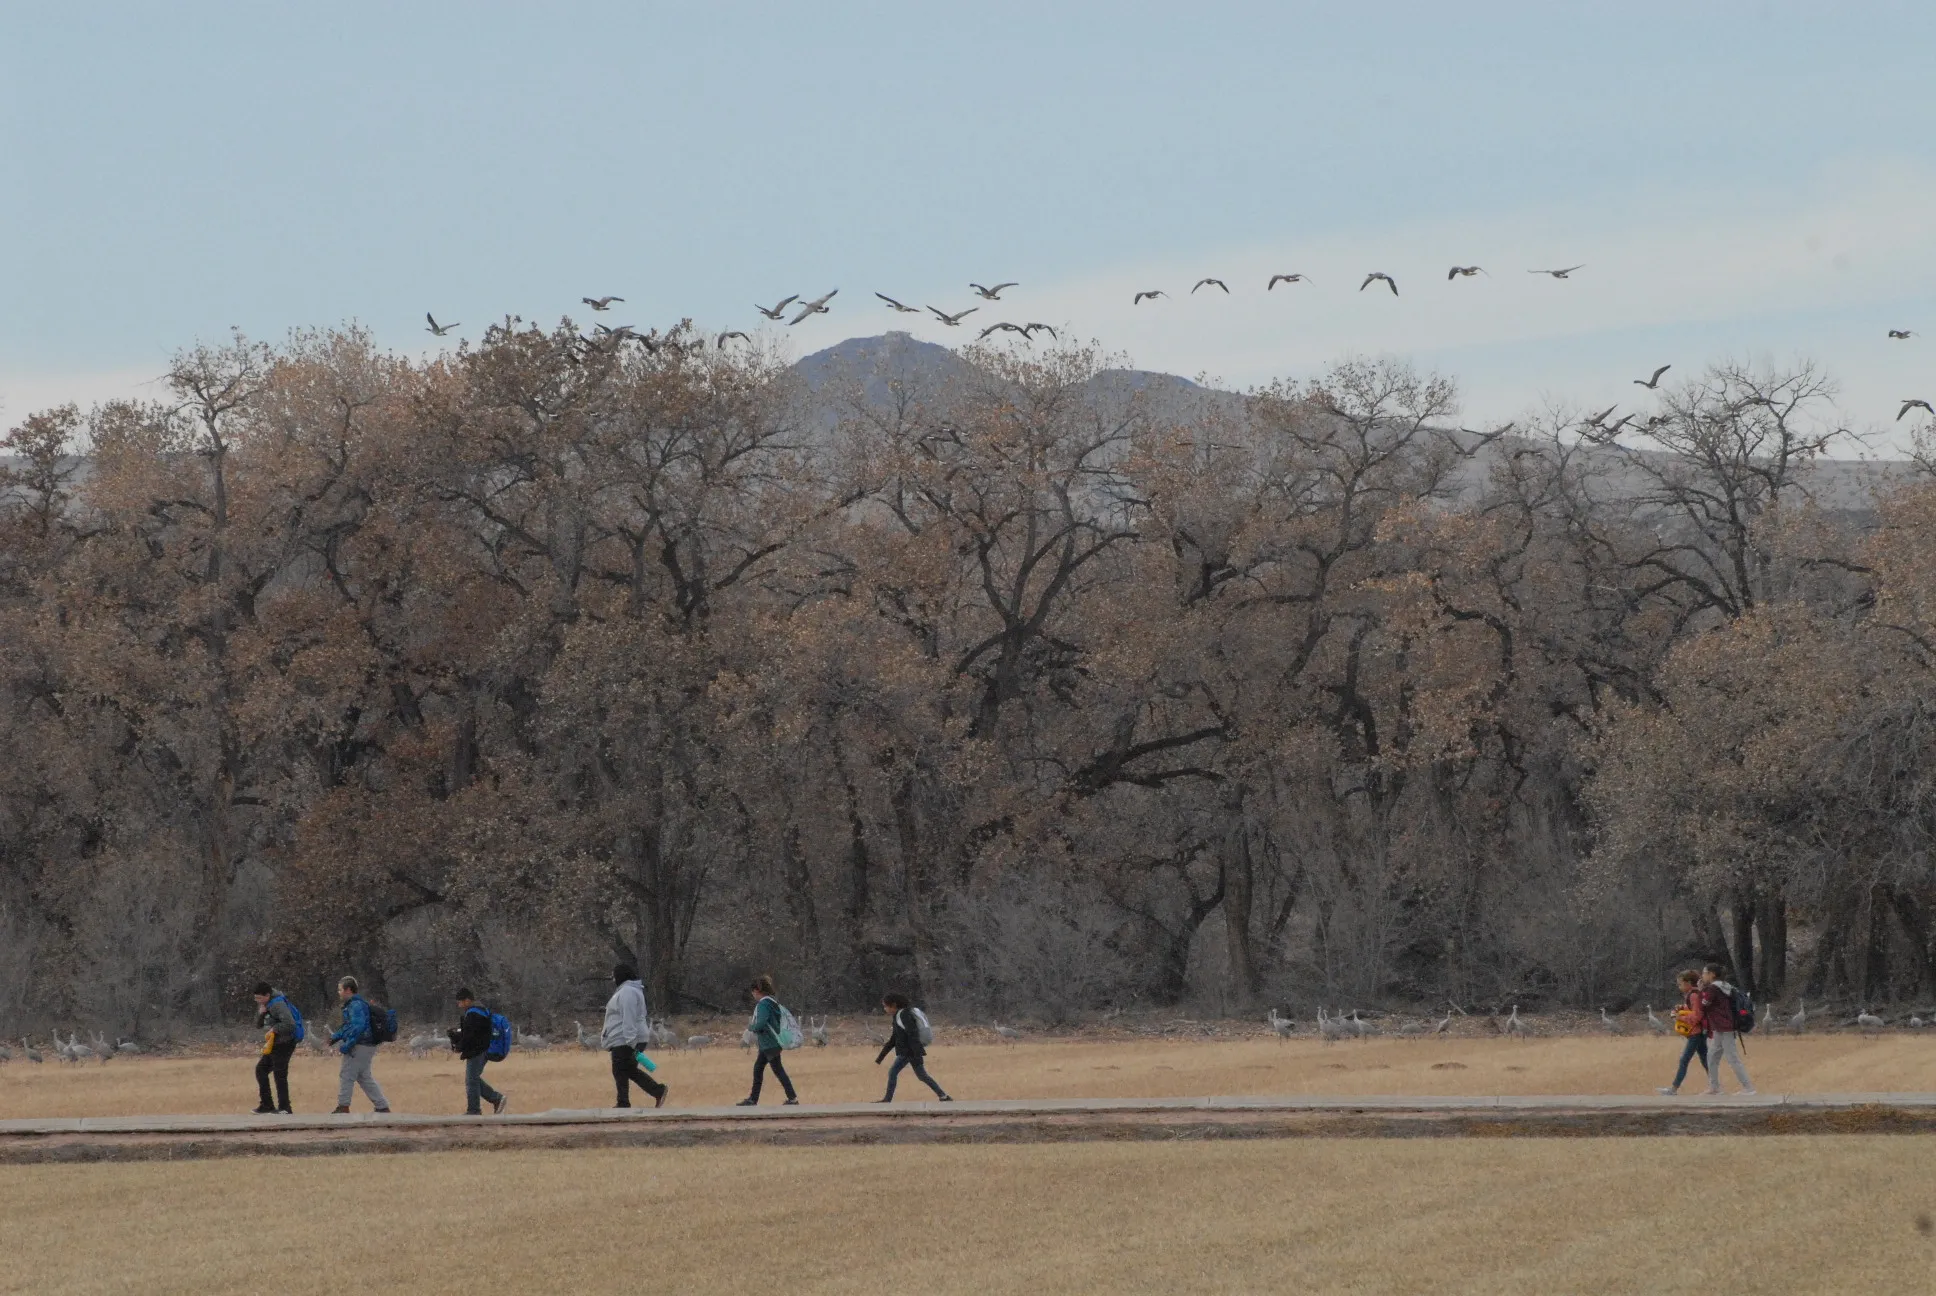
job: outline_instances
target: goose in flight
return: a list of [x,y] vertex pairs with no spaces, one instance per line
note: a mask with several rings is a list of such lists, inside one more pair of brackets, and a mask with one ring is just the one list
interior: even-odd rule
[[1599,427],[1603,424],[1604,420],[1610,416],[1617,407],[1611,406],[1598,414],[1588,417],[1585,421],[1586,426]]
[[1584,263],[1559,269],[1549,269],[1529,270],[1528,273],[1548,275],[1556,279],[1566,279],[1573,272],[1584,267]]
[[999,322],[984,328],[978,335],[978,340],[983,340],[995,332],[1000,331],[1010,331],[1023,335],[1026,339],[1028,335],[1026,329],[1019,325],[1007,322]]
[[1228,295],[1229,291],[1228,286],[1221,279],[1213,277],[1205,277],[1197,282],[1190,291],[1193,293],[1202,287],[1208,285],[1214,285],[1220,288]]
[[1059,333],[1051,326],[1045,323],[1032,322],[1022,326],[1021,331],[1032,338],[1032,334],[1037,330],[1044,331],[1059,341]]
[[1280,282],[1288,283],[1309,282],[1308,277],[1301,273],[1282,273],[1273,275],[1267,284],[1267,291],[1272,290]]
[[1913,408],[1919,408],[1936,416],[1936,411],[1927,400],[1915,399],[1908,399],[1903,402],[1895,421],[1899,421]]
[[1890,329],[1887,334],[1890,339],[1905,340],[1915,335],[1912,331],[1899,329]]
[[1000,293],[1008,287],[1019,286],[1014,282],[1006,282],[990,286],[984,286],[975,282],[969,285],[981,298],[992,301],[1000,299]]
[[1656,368],[1648,379],[1639,379],[1631,380],[1636,384],[1651,389],[1657,389],[1662,375],[1671,368],[1672,364],[1666,364]]
[[950,315],[930,305],[927,309],[931,312],[942,322],[950,327],[959,326],[961,321],[968,314],[976,312],[979,308],[972,308]]
[[428,331],[439,337],[443,337],[453,329],[461,327],[461,323],[455,323],[439,325],[432,314],[427,312],[425,317],[428,323]]
[[830,313],[827,304],[839,290],[835,289],[818,299],[801,303],[800,309],[789,322],[789,326],[796,325],[812,315],[820,313]]
[[716,342],[716,348],[722,351],[728,339],[737,338],[750,344],[751,340],[746,333],[739,331],[727,331],[718,335]]
[[784,298],[771,308],[760,306],[756,303],[755,309],[769,320],[777,321],[782,319],[788,305],[799,299],[797,294]]
[[1370,272],[1360,285],[1360,293],[1374,281],[1383,281],[1390,289],[1394,296],[1399,295],[1395,280],[1389,275],[1383,272]]
[[1168,296],[1165,292],[1158,290],[1149,290],[1139,292],[1134,295],[1132,305],[1139,305],[1142,300]]
[[595,311],[602,312],[608,310],[611,305],[616,302],[625,302],[624,298],[616,296],[604,296],[599,298],[586,297],[581,299],[583,303],[589,306]]
[[1482,267],[1476,265],[1468,266],[1453,265],[1448,272],[1448,281],[1457,277],[1470,277],[1484,272]]
[[901,313],[920,313],[919,308],[912,307],[904,304],[899,301],[877,291],[874,295],[887,304],[894,310]]

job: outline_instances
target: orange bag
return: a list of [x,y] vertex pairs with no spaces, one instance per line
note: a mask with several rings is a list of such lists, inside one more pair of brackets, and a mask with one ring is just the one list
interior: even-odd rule
[[1678,1036],[1685,1037],[1691,1037],[1701,1032],[1694,1023],[1692,1011],[1684,1007],[1675,1011],[1675,1031]]

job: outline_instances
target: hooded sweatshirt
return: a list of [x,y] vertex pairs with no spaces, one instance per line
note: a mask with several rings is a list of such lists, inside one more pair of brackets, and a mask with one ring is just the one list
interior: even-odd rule
[[641,980],[634,979],[621,984],[607,1003],[601,1042],[605,1049],[637,1047],[649,1040],[649,1012]]

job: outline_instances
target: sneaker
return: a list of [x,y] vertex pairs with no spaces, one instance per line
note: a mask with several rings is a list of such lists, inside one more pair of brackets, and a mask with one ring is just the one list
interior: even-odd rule
[[873,1100],[874,1103],[879,1104],[890,1104],[893,1099],[886,1097],[878,1100]]
[[1657,1088],[1656,1092],[1660,1095],[1665,1096],[1676,1096],[1678,1091],[1676,1086],[1663,1086]]
[[344,1105],[339,1105],[333,1109],[332,1114],[348,1114],[350,1110],[348,1106]]
[[669,1092],[669,1086],[663,1087],[655,1099],[654,1105],[655,1109],[663,1107],[667,1099]]
[[252,1110],[252,1114],[275,1114],[275,1108],[271,1105],[267,1104],[263,1104]]
[[283,1107],[278,1109],[278,1114],[289,1115],[294,1115],[292,1108],[288,1107]]
[[1721,1096],[1722,1091],[1718,1088],[1710,1088],[1704,1091],[1704,1096]]
[[757,1100],[750,1097],[740,1101],[735,1105],[743,1107],[752,1107],[757,1105]]
[[501,1093],[493,1103],[493,1110],[494,1114],[501,1115],[506,1109],[508,1105],[508,1096]]
[[953,1102],[954,1100],[951,1095],[943,1094],[938,1100],[942,1102]]
[[795,1097],[790,1097],[784,1101],[783,1105],[799,1105],[799,1100]]
[[379,1107],[374,1109],[375,1114],[391,1114],[391,1109],[387,1107]]
[[1746,1088],[1741,1091],[1741,1094],[1745,1096],[1754,1096],[1758,1094],[1758,1090],[1751,1088]]

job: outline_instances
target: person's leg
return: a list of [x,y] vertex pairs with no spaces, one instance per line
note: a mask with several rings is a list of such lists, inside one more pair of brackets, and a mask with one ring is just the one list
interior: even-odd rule
[[896,1091],[899,1073],[908,1065],[908,1059],[897,1055],[887,1074],[886,1089],[882,1102],[892,1102]]
[[482,1054],[464,1060],[466,1115],[481,1115],[482,1066],[485,1060]]
[[632,1069],[631,1080],[654,1099],[656,1103],[662,1100],[667,1091],[666,1086],[661,1083],[639,1065],[634,1051],[627,1051]]
[[483,1078],[484,1067],[488,1064],[489,1059],[482,1056],[478,1059],[480,1064],[478,1068],[478,1092],[482,1099],[493,1104],[494,1108],[502,1103],[504,1095]]
[[940,1098],[945,1099],[947,1095],[940,1085],[928,1074],[925,1068],[923,1059],[917,1058],[911,1060],[912,1069],[916,1077],[924,1083]]
[[356,1080],[357,1061],[354,1048],[351,1052],[342,1054],[339,1070],[339,1085],[337,1103],[338,1109],[347,1109],[354,1092]]
[[375,1109],[380,1112],[387,1111],[389,1106],[381,1088],[374,1078],[373,1063],[378,1050],[378,1045],[364,1044],[356,1047],[355,1051],[358,1061],[356,1076],[357,1082],[371,1101]]
[[1742,1091],[1749,1093],[1754,1092],[1754,1087],[1747,1071],[1741,1050],[1740,1035],[1734,1032],[1727,1032],[1722,1038],[1726,1039],[1725,1055],[1732,1068]]
[[1704,1037],[1696,1035],[1686,1038],[1671,1088],[1676,1091],[1685,1080],[1691,1060],[1698,1054],[1703,1057],[1703,1069],[1705,1070],[1705,1052]]
[[781,1084],[789,1101],[797,1101],[797,1094],[783,1065],[782,1054],[781,1050],[775,1049],[767,1051],[771,1054],[770,1064],[773,1074]]
[[270,1087],[270,1077],[273,1067],[273,1054],[264,1053],[257,1061],[254,1072],[259,1092],[258,1112],[265,1112],[274,1110]]
[[768,1065],[768,1058],[767,1051],[761,1050],[756,1057],[751,1088],[748,1101],[749,1105],[757,1105],[762,1091],[764,1073]]
[[271,1054],[272,1066],[272,1073],[277,1096],[277,1110],[283,1113],[290,1113],[292,1109],[289,1091],[288,1072],[295,1048],[293,1039],[285,1046],[279,1047]]
[[611,1066],[616,1092],[615,1108],[629,1108],[629,1087],[628,1082],[633,1068],[629,1048],[616,1048],[609,1050]]

